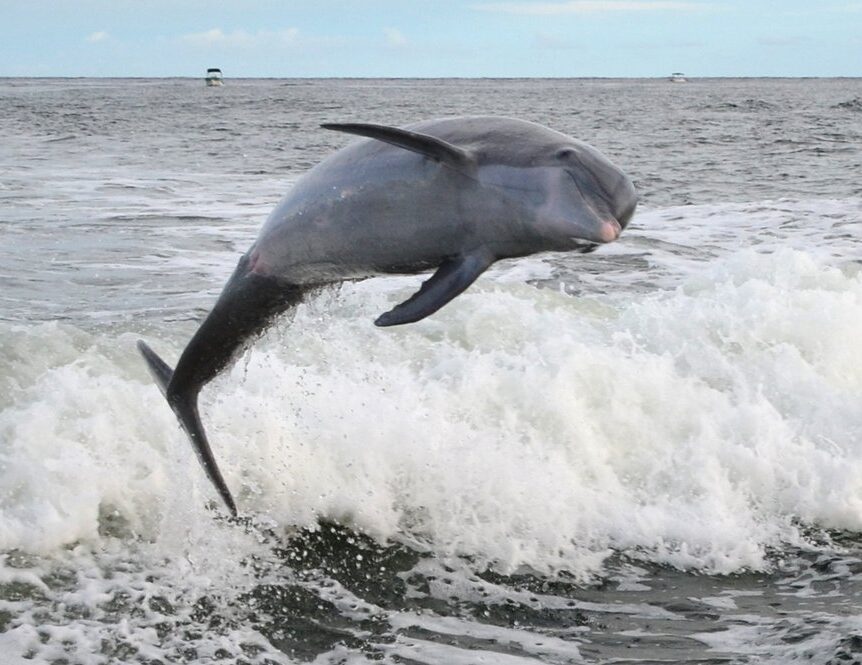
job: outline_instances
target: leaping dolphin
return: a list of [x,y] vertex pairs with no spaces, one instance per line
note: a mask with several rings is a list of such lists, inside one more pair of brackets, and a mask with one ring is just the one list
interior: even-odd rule
[[595,148],[543,126],[521,120],[498,117],[461,117],[425,121],[400,128],[361,123],[325,124],[321,127],[365,137],[334,153],[302,177],[268,217],[253,245],[242,257],[213,308],[182,353],[174,371],[142,341],[137,342],[152,375],[187,433],[204,469],[232,515],[237,515],[235,502],[216,463],[199,416],[197,404],[199,392],[283,311],[299,303],[306,291],[328,284],[390,273],[410,274],[436,270],[413,296],[376,319],[377,326],[402,325],[431,315],[470,286],[494,261],[551,251],[588,252],[617,238],[633,216],[638,198],[631,180]]

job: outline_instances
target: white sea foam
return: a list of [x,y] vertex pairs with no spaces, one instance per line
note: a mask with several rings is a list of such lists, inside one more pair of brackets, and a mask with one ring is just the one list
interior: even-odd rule
[[[315,297],[258,344],[240,364],[204,392],[203,412],[217,456],[243,510],[260,513],[284,526],[311,525],[320,517],[344,520],[379,538],[417,537],[441,554],[466,555],[504,569],[566,570],[580,576],[597,572],[611,548],[670,565],[720,572],[764,567],[767,547],[803,543],[800,525],[862,529],[862,365],[855,340],[862,325],[862,275],[847,274],[798,249],[765,254],[746,248],[685,279],[679,287],[634,298],[612,294],[578,298],[501,279],[484,280],[433,318],[405,329],[380,331],[368,321],[416,287],[417,279],[378,280],[343,286]],[[99,511],[118,510],[132,532],[183,551],[191,537],[210,538],[200,504],[213,495],[170,411],[134,356],[132,335],[98,336],[57,324],[4,328],[4,356],[13,360],[11,399],[0,415],[3,486],[0,547],[45,553],[71,542],[99,540]],[[169,359],[181,348],[151,340]],[[187,533],[187,523],[201,520],[197,535]]]
[[[862,371],[852,351],[855,332],[862,321],[862,283],[793,250],[765,256],[746,250],[681,289],[632,302],[574,300],[551,292],[525,293],[518,287],[473,292],[433,322],[383,337],[350,311],[368,290],[365,285],[342,288],[337,313],[320,328],[315,304],[300,311],[294,324],[253,353],[243,370],[247,378],[230,398],[222,394],[212,414],[214,428],[227,442],[238,419],[249,414],[261,433],[262,466],[235,459],[262,497],[260,508],[290,522],[320,514],[348,517],[369,531],[388,537],[407,525],[443,550],[486,558],[510,569],[519,565],[587,571],[609,547],[642,551],[658,561],[719,571],[762,566],[765,546],[799,541],[796,522],[859,529],[861,520],[858,398]],[[280,360],[293,355],[302,369]]]

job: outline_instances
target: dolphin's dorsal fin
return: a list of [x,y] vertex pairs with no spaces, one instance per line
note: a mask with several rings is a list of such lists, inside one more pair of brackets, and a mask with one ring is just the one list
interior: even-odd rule
[[373,124],[359,123],[328,123],[320,125],[323,128],[353,134],[378,140],[421,154],[438,162],[462,169],[469,166],[473,161],[469,152],[445,141],[425,134],[399,128]]
[[382,315],[375,321],[375,325],[383,327],[415,322],[431,315],[469,287],[496,259],[485,247],[472,252],[449,259],[443,262],[434,273],[411,298]]

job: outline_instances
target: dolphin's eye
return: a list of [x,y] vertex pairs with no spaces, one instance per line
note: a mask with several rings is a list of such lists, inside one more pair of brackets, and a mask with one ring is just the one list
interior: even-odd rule
[[564,147],[557,150],[555,154],[556,158],[562,161],[566,161],[570,160],[576,156],[576,149],[569,147]]

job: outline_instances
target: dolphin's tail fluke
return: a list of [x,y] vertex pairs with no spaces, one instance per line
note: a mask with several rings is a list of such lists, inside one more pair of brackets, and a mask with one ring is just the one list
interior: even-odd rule
[[187,395],[170,394],[169,387],[174,372],[144,341],[138,340],[137,347],[147,363],[149,371],[177,417],[181,425],[188,435],[196,453],[208,477],[215,487],[231,514],[237,516],[236,504],[216,462],[201,422],[197,405],[197,392]]
[[247,254],[241,258],[234,273],[211,311],[186,347],[173,370],[143,341],[138,341],[138,348],[146,361],[150,372],[186,432],[207,475],[232,515],[237,516],[236,505],[214,458],[198,413],[198,396],[202,388],[233,361],[250,341],[263,332],[276,316],[301,301],[304,290],[296,285],[254,272],[254,263]]
[[167,396],[167,388],[173,374],[173,371],[144,341],[140,340],[137,343],[137,347],[147,363],[148,370],[162,392],[163,396]]

